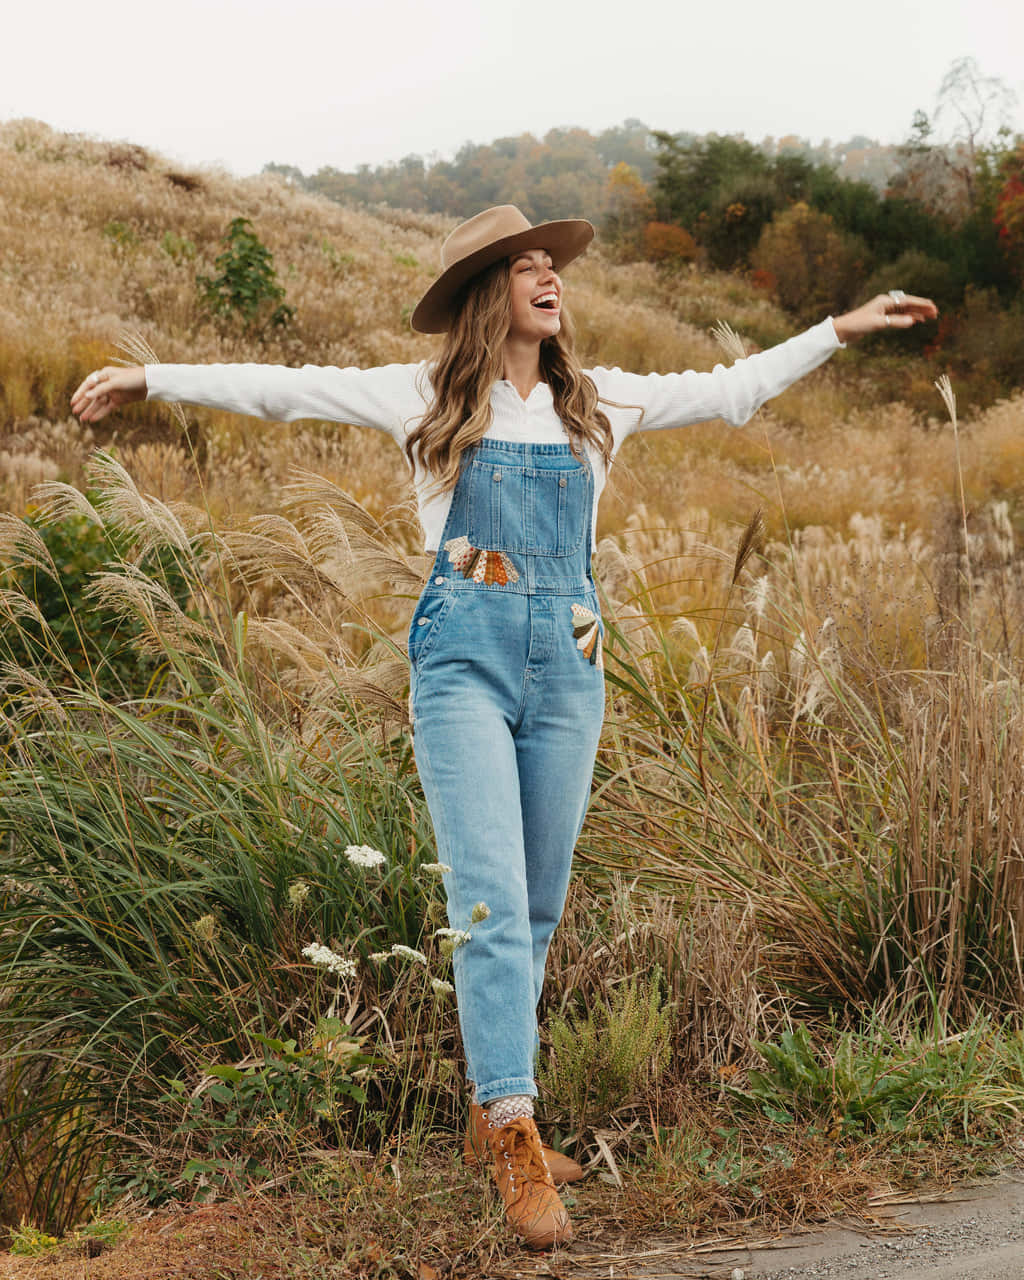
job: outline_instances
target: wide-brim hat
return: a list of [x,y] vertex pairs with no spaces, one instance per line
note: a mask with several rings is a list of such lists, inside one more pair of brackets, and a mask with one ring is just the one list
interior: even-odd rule
[[420,300],[411,316],[411,327],[421,333],[442,333],[450,327],[453,311],[453,304],[461,288],[473,277],[499,260],[529,249],[542,249],[550,255],[554,270],[561,270],[587,247],[595,233],[593,225],[585,219],[558,220],[532,225],[519,209],[511,204],[488,209],[459,225],[444,241],[441,251],[442,271]]

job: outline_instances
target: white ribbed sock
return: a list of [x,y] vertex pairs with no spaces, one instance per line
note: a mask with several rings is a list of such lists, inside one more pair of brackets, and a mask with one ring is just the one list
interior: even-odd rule
[[501,1128],[520,1118],[527,1117],[531,1119],[534,1113],[533,1098],[528,1095],[510,1095],[484,1104],[488,1117],[488,1123],[495,1128]]

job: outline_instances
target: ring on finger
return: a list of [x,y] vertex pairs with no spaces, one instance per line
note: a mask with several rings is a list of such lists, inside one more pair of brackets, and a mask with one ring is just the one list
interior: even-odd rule
[[907,296],[904,291],[897,289],[888,291],[888,295],[897,306],[901,306],[905,301]]
[[885,314],[884,318],[886,326],[891,326],[891,320],[889,314]]

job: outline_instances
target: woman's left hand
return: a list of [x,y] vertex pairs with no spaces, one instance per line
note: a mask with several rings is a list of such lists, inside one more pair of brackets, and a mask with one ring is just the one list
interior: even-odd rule
[[878,295],[862,306],[832,320],[840,342],[845,343],[862,336],[889,328],[895,330],[909,329],[919,322],[936,319],[939,308],[929,299],[906,294],[899,290],[893,290],[888,293]]

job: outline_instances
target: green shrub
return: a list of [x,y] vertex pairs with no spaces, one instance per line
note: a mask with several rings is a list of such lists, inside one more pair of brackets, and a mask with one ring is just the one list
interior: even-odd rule
[[583,1012],[551,1017],[549,1027],[552,1051],[549,1061],[541,1064],[540,1081],[554,1111],[567,1115],[570,1126],[575,1132],[607,1122],[614,1112],[641,1101],[646,1090],[658,1082],[670,1059],[671,1011],[663,1005],[661,972],[657,969],[649,979],[636,979],[617,988],[609,1001],[601,1001]]
[[197,275],[197,284],[203,305],[216,317],[240,320],[248,331],[253,332],[267,325],[278,328],[288,325],[294,319],[294,308],[282,302],[285,290],[278,282],[271,252],[259,239],[249,218],[236,217],[230,224],[223,240],[224,248],[213,264],[219,273],[213,277]]
[[[59,684],[71,675],[93,682],[98,689],[109,696],[141,697],[159,671],[160,663],[141,647],[142,624],[89,597],[96,576],[123,561],[127,548],[126,540],[115,531],[77,515],[66,515],[57,521],[42,523],[30,517],[25,524],[39,536],[47,555],[5,571],[0,563],[0,583],[23,594],[38,609],[38,617],[22,619],[18,628],[6,627],[0,635],[0,656],[20,666],[35,669],[46,679],[56,679]],[[182,608],[188,604],[189,589],[169,549],[152,553],[138,568],[152,573]]]

